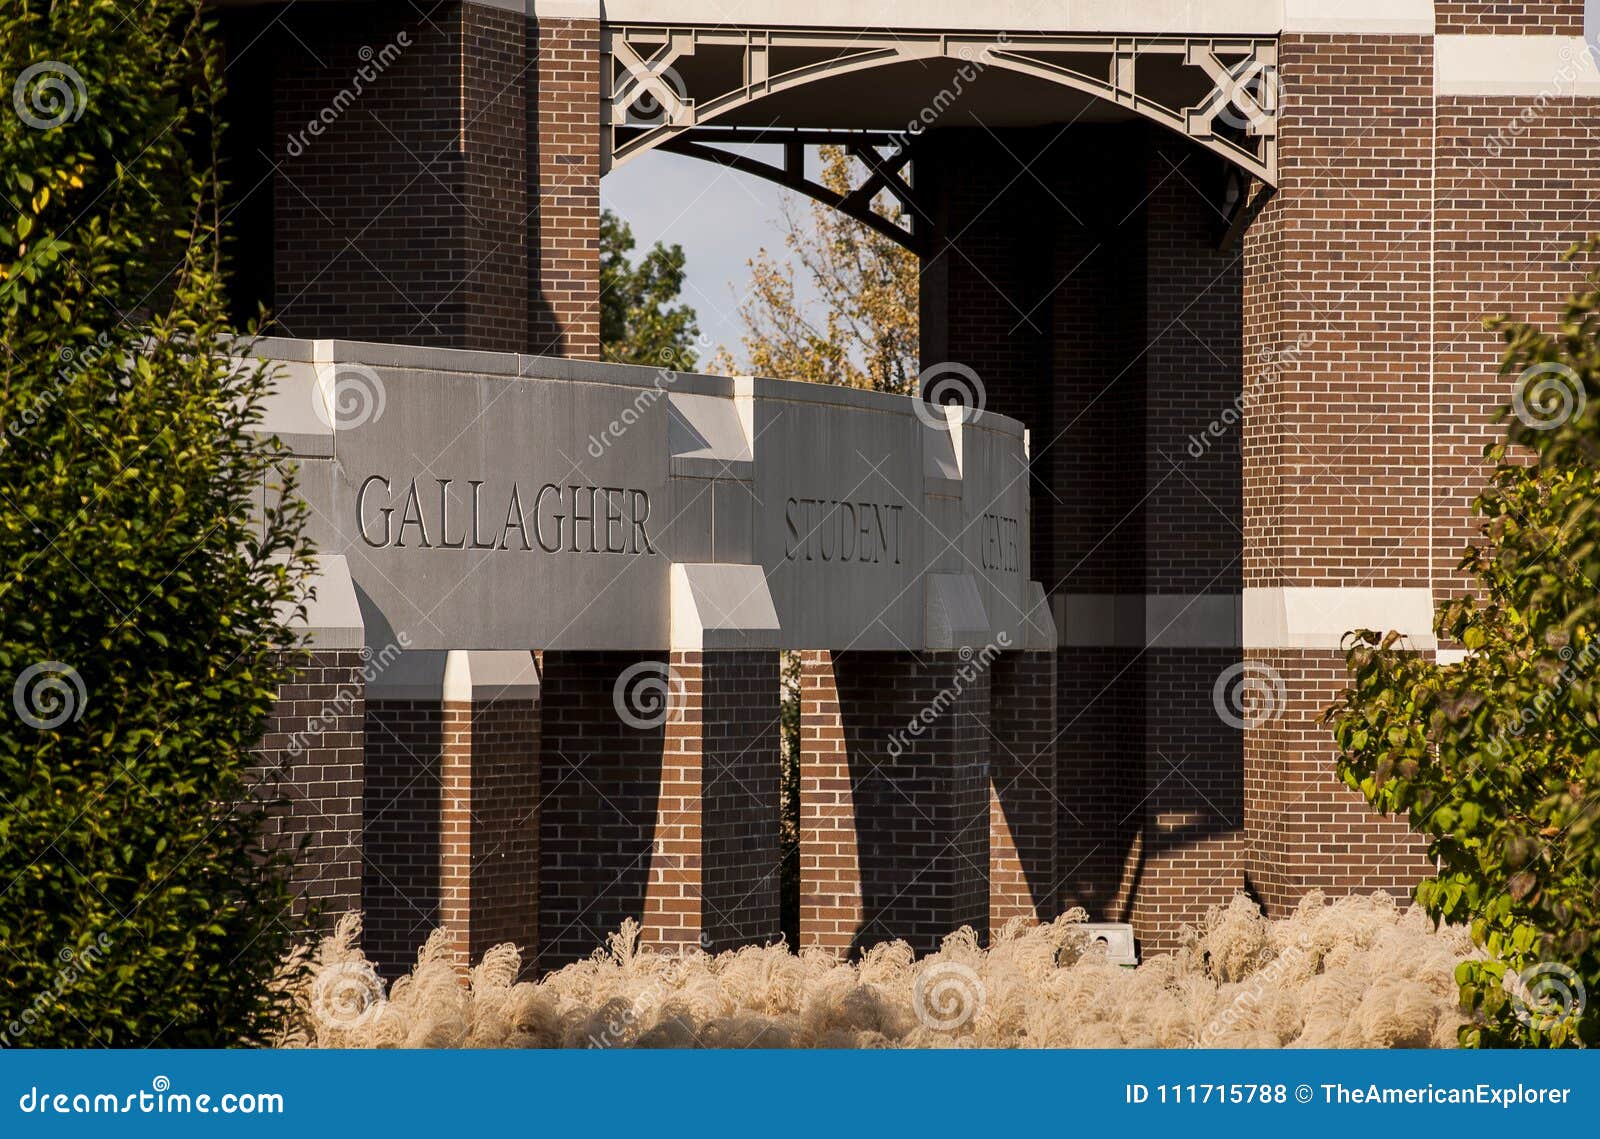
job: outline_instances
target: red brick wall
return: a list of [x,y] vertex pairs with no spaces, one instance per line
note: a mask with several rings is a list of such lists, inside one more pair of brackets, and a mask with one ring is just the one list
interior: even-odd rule
[[1431,41],[1426,37],[1346,37],[1285,35],[1279,47],[1286,98],[1279,129],[1280,189],[1246,235],[1244,379],[1249,407],[1272,406],[1273,418],[1247,416],[1243,462],[1245,585],[1420,586],[1427,582],[1429,358],[1430,172],[1433,86]]
[[[988,920],[990,711],[989,670],[957,653],[809,652],[802,655],[801,826],[801,944],[843,953],[893,938],[904,938],[919,953],[933,951],[945,935],[966,924],[986,936]],[[926,724],[920,737],[908,732],[913,720]]]
[[528,243],[530,203],[528,198],[529,162],[526,97],[529,84],[528,28],[525,16],[467,2],[462,7],[461,145],[463,164],[460,204],[466,223],[462,291],[466,294],[465,345],[479,350],[527,351],[531,345],[527,313],[530,282]]
[[1424,840],[1411,833],[1404,818],[1376,816],[1361,796],[1333,780],[1329,726],[1320,717],[1349,681],[1343,654],[1334,650],[1251,650],[1249,660],[1281,678],[1286,701],[1272,711],[1262,726],[1245,731],[1244,811],[1249,885],[1273,915],[1287,912],[1308,890],[1319,888],[1333,894],[1384,889],[1406,898],[1418,880],[1432,872]]
[[[778,661],[776,652],[654,653],[545,652],[542,656],[543,750],[541,881],[542,969],[587,957],[626,917],[642,921],[644,942],[659,945],[699,945],[712,950],[777,939],[779,878]],[[642,677],[670,696],[664,706],[628,695]]]
[[1439,0],[1434,4],[1436,31],[1441,34],[1524,33],[1582,35],[1584,28],[1584,0],[1534,0],[1530,2],[1474,2],[1470,0]]
[[1465,547],[1478,538],[1478,525],[1469,505],[1488,480],[1482,448],[1505,433],[1492,415],[1512,398],[1514,378],[1497,374],[1504,341],[1482,327],[1485,316],[1506,314],[1554,328],[1566,296],[1582,287],[1582,267],[1559,259],[1574,241],[1600,229],[1600,136],[1594,131],[1600,100],[1573,98],[1569,89],[1550,98],[1444,97],[1439,101],[1436,187],[1436,324],[1433,578],[1437,597],[1462,592],[1469,584],[1456,568]]
[[[1142,592],[1151,595],[1197,595],[1190,608],[1224,606],[1238,597],[1242,584],[1240,418],[1242,411],[1242,257],[1238,247],[1217,248],[1224,221],[1219,210],[1225,171],[1219,159],[1163,130],[1145,128],[1143,372],[1145,385],[1141,495],[1130,524],[1143,527]],[[1240,650],[1224,647],[1148,647],[1138,659],[1142,671],[1140,829],[1122,868],[1123,913],[1133,922],[1145,953],[1174,947],[1177,929],[1200,919],[1209,905],[1228,900],[1242,885],[1242,734],[1218,715],[1212,696],[1215,682],[1240,659]]]
[[[1429,584],[1432,228],[1434,122],[1432,44],[1427,36],[1283,36],[1279,46],[1286,97],[1280,124],[1280,187],[1245,236],[1244,572],[1246,586],[1425,586]],[[1279,911],[1315,884],[1350,890],[1386,884],[1405,893],[1424,870],[1404,823],[1382,819],[1336,778],[1331,733],[1317,716],[1344,680],[1343,658],[1336,651],[1274,650],[1246,654],[1270,683],[1281,682],[1282,709],[1244,731],[1244,808],[1247,878],[1269,907]]]
[[849,949],[864,915],[853,790],[838,687],[835,680],[830,654],[824,651],[801,652],[800,693],[800,946],[821,947],[841,954]]
[[[1035,492],[1033,572],[1053,594],[1121,595],[1138,606],[1146,594],[1212,594],[1228,604],[1241,589],[1240,413],[1242,330],[1240,250],[1218,251],[1223,166],[1206,152],[1147,124],[969,138],[928,149],[947,165],[930,175],[940,209],[938,273],[925,273],[924,316],[946,324],[925,330],[925,348],[973,365],[985,379],[990,408],[1022,418],[1032,427]],[[1154,650],[1105,644],[1060,649],[1058,670],[1057,867],[1060,905],[1085,905],[1097,919],[1133,920],[1150,947],[1240,885],[1241,739],[1216,716],[1210,695],[1215,678],[1239,657],[1237,650]],[[1019,298],[1035,297],[1041,343],[1017,331]],[[1222,430],[1194,455],[1189,443],[1215,423]],[[1116,640],[1142,635],[1143,627],[1120,631]]]
[[[319,911],[319,925],[325,928],[344,913],[361,909],[363,768],[364,668],[362,654],[356,650],[326,650],[296,655],[301,664],[293,681],[281,689],[258,750],[262,764],[253,776],[264,781],[257,792],[273,802],[265,838],[268,848],[299,848],[294,875],[298,899],[296,913],[305,913],[308,905]],[[298,846],[309,835],[309,844]]]
[[1143,530],[1142,590],[1149,593],[1236,594],[1242,586],[1239,419],[1242,384],[1242,256],[1237,244],[1224,251],[1217,247],[1223,223],[1219,208],[1224,176],[1223,161],[1167,131],[1146,127],[1144,203],[1144,299],[1139,342],[1146,391],[1143,411],[1143,475],[1138,520]]
[[1238,648],[1151,648],[1144,651],[1142,788],[1141,827],[1123,867],[1124,919],[1132,922],[1143,953],[1174,949],[1181,926],[1199,922],[1209,905],[1225,903],[1244,886],[1243,829],[1243,739],[1239,728],[1219,717],[1212,695],[1217,678],[1241,659]]
[[599,103],[599,22],[548,18],[529,25],[529,42],[538,44],[535,65],[529,72],[527,136],[531,151],[528,165],[529,239],[537,246],[537,255],[529,259],[528,323],[531,352],[575,358],[599,358],[599,136],[597,110]]
[[[712,950],[775,940],[779,935],[780,805],[780,701],[779,654],[774,651],[700,653],[702,685],[702,854],[704,903],[701,927]],[[687,665],[695,654],[676,654]]]

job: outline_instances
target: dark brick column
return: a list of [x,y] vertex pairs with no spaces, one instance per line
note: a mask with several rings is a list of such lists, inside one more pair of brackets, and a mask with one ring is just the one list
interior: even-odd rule
[[599,291],[600,71],[598,5],[595,19],[543,18],[529,25],[528,43],[536,46],[529,78],[526,133],[530,148],[526,195],[531,211],[529,238],[534,252],[528,262],[528,326],[531,352],[592,360],[599,357]]
[[1226,903],[1245,884],[1242,850],[1242,733],[1218,714],[1214,685],[1241,660],[1240,613],[1242,586],[1240,444],[1242,377],[1241,251],[1217,247],[1224,220],[1218,209],[1225,169],[1222,160],[1165,130],[1147,127],[1143,160],[1144,300],[1139,339],[1144,386],[1141,497],[1133,516],[1143,561],[1136,578],[1144,606],[1138,656],[1142,781],[1137,797],[1139,827],[1123,865],[1128,901],[1126,911],[1145,953],[1174,948],[1182,926],[1200,922],[1209,906]]
[[[417,5],[322,4],[279,11],[229,11],[226,18],[231,65],[253,76],[252,105],[238,118],[255,136],[233,140],[231,173],[251,180],[232,189],[244,217],[276,234],[270,275],[251,265],[242,274],[273,312],[282,334],[519,352],[529,347],[527,23],[523,15],[485,4],[425,0]],[[258,258],[268,252],[254,241],[245,247]]]
[[1244,883],[1239,845],[1242,741],[1213,710],[1212,683],[1239,659],[1240,527],[1241,256],[1217,247],[1224,168],[1219,158],[1149,123],[1127,123],[960,138],[960,153],[928,143],[930,194],[937,212],[936,253],[924,275],[924,356],[959,360],[978,372],[990,408],[1026,421],[1032,433],[1033,572],[1045,585],[1058,616],[1056,817],[1058,906],[1083,905],[1096,919],[1132,921],[1147,950],[1168,947],[1180,927]]
[[990,665],[990,737],[989,922],[992,932],[1016,916],[1031,922],[1051,920],[1057,913],[1056,655],[1054,651],[1004,652]]
[[258,793],[273,801],[265,842],[269,848],[299,849],[294,879],[297,896],[296,913],[317,910],[320,928],[328,928],[341,915],[361,909],[364,679],[362,652],[350,648],[293,654],[299,666],[293,681],[281,689],[258,750],[262,762],[252,776],[261,781]]
[[544,760],[542,906],[546,969],[586,957],[628,917],[642,922],[644,942],[661,946],[697,945],[712,951],[775,940],[779,935],[779,686],[777,653],[760,651],[642,653],[548,651],[543,654]]
[[644,911],[662,781],[668,684],[663,653],[545,651],[542,655],[541,855],[540,874],[541,968],[550,969],[587,957],[626,918],[640,919]]
[[366,872],[363,887],[366,916],[365,951],[386,975],[403,974],[415,960],[416,951],[434,928],[445,928],[461,964],[475,963],[492,945],[511,941],[522,951],[525,972],[532,973],[538,956],[539,776],[540,737],[539,700],[524,689],[477,687],[468,699],[387,697],[370,699],[367,706]]
[[842,955],[884,940],[903,938],[919,953],[933,951],[944,936],[966,924],[987,935],[989,854],[990,674],[976,659],[960,653],[812,652],[802,654],[801,827],[801,942]]

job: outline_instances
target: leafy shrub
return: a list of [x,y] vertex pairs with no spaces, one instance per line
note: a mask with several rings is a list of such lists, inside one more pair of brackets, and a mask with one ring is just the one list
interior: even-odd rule
[[1242,896],[1212,912],[1179,953],[1152,958],[1134,969],[1112,965],[1089,943],[1080,909],[1042,927],[1012,921],[984,951],[969,928],[948,936],[939,952],[916,961],[906,942],[879,943],[853,965],[816,951],[751,947],[712,956],[693,950],[680,955],[639,948],[637,924],[628,921],[606,948],[535,983],[514,983],[521,961],[511,944],[489,949],[464,988],[444,936],[436,932],[420,952],[416,967],[387,990],[356,947],[360,920],[351,914],[313,951],[301,948],[285,967],[298,1016],[280,1043],[295,1047],[1274,1047],[1444,1047],[1453,1041],[1460,1022],[1452,970],[1470,947],[1462,930],[1434,932],[1419,909],[1402,913],[1387,895],[1345,898],[1331,905],[1314,893],[1286,920],[1268,921]]
[[286,883],[258,841],[259,810],[241,807],[251,755],[286,667],[276,650],[282,609],[294,609],[308,567],[299,508],[259,506],[275,453],[254,438],[268,377],[238,366],[221,290],[215,150],[220,64],[197,0],[10,0],[0,14],[0,74],[18,78],[17,102],[28,114],[0,113],[0,177],[9,205],[0,225],[0,611],[0,680],[13,698],[0,715],[0,944],[0,1029],[7,1045],[225,1045],[262,1038],[279,1020],[266,984],[286,949]]
[[[1343,777],[1385,812],[1407,812],[1413,829],[1427,835],[1440,872],[1417,889],[1417,901],[1436,919],[1467,924],[1488,957],[1460,966],[1462,1000],[1481,1015],[1461,1030],[1463,1044],[1558,1046],[1600,1042],[1600,1015],[1588,998],[1600,990],[1600,710],[1596,706],[1596,667],[1600,662],[1600,511],[1596,464],[1600,457],[1600,287],[1572,298],[1554,335],[1504,318],[1494,322],[1508,342],[1501,373],[1516,377],[1506,441],[1491,448],[1493,483],[1476,500],[1483,536],[1460,563],[1477,579],[1480,593],[1443,604],[1435,620],[1438,634],[1471,650],[1464,661],[1440,665],[1368,630],[1355,634],[1347,652],[1354,683],[1333,715]],[[1568,255],[1594,253],[1595,240]]]

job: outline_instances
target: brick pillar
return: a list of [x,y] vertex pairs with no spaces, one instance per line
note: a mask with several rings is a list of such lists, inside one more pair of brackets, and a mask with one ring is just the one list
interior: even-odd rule
[[990,673],[961,653],[825,652],[802,653],[801,826],[801,942],[842,955],[884,940],[904,938],[920,953],[933,951],[944,936],[966,924],[987,935],[989,853]]
[[1056,821],[1060,907],[1083,905],[1096,919],[1132,921],[1147,950],[1170,947],[1180,927],[1243,885],[1240,848],[1242,741],[1213,711],[1212,683],[1239,658],[1240,537],[1239,420],[1241,318],[1239,251],[1217,249],[1222,160],[1159,127],[1140,122],[964,138],[956,155],[947,140],[927,144],[926,160],[943,164],[923,178],[935,205],[937,254],[924,276],[924,350],[969,364],[984,382],[989,408],[1023,419],[1032,429],[1033,571],[1050,592],[1058,619]]
[[1221,159],[1166,130],[1144,128],[1144,297],[1139,332],[1144,378],[1141,498],[1133,522],[1142,532],[1138,591],[1143,594],[1140,669],[1143,779],[1138,791],[1139,829],[1123,870],[1129,889],[1128,914],[1145,954],[1176,948],[1181,927],[1199,923],[1210,906],[1225,903],[1245,885],[1242,844],[1242,734],[1218,715],[1213,687],[1241,658],[1239,617],[1242,582],[1240,451],[1242,311],[1240,251],[1217,248],[1221,224],[1214,201],[1226,173]]
[[1382,820],[1336,778],[1331,733],[1318,717],[1345,676],[1338,635],[1350,627],[1400,628],[1426,641],[1432,604],[1429,591],[1430,322],[1434,51],[1429,35],[1284,34],[1279,53],[1286,96],[1279,124],[1279,189],[1245,234],[1243,479],[1245,672],[1256,694],[1236,710],[1244,727],[1245,824],[1248,880],[1272,912],[1282,912],[1313,886],[1335,891],[1406,890],[1428,870],[1421,843],[1400,820]]
[[316,911],[318,928],[329,928],[340,915],[361,909],[364,681],[363,656],[357,649],[295,653],[298,668],[294,679],[280,690],[258,751],[262,761],[252,776],[261,780],[260,793],[272,801],[264,843],[271,849],[298,849],[295,868],[296,914]]
[[848,951],[865,918],[854,793],[838,688],[830,654],[825,651],[805,651],[800,654],[800,947],[819,947],[842,955]]
[[779,938],[779,663],[775,651],[673,652],[669,658],[676,703],[667,723],[661,787],[644,913],[645,940],[657,945],[699,945],[712,953],[743,944],[767,944]]
[[540,874],[541,965],[549,970],[586,957],[626,918],[643,916],[662,775],[666,716],[644,696],[618,697],[648,682],[664,697],[666,681],[661,653],[545,651],[542,655],[541,855]]
[[527,105],[529,150],[527,197],[532,209],[528,233],[533,252],[528,261],[528,328],[533,353],[595,360],[599,355],[600,32],[597,18],[583,19],[545,17],[529,24],[529,43],[538,45],[529,77]]
[[[980,375],[990,409],[1022,419],[1032,431],[1032,568],[1063,618],[1057,672],[1057,899],[1052,908],[1083,905],[1097,918],[1126,918],[1124,871],[1139,828],[1144,772],[1141,646],[1114,635],[1121,597],[1142,605],[1143,567],[1144,267],[1145,131],[1137,124],[1081,126],[1043,132],[938,132],[918,173],[936,208],[937,254],[924,269],[923,360],[950,358],[966,363]],[[1081,628],[1080,613],[1095,617],[1103,628]]]
[[[282,335],[381,341],[483,350],[524,351],[529,347],[528,185],[525,16],[495,6],[470,2],[431,4],[425,14],[409,5],[318,5],[315,10],[228,14],[230,44],[251,66],[268,71],[254,97],[270,99],[272,113],[247,116],[253,130],[271,129],[271,138],[251,138],[234,147],[248,160],[252,146],[273,156],[271,224],[277,235],[269,282],[253,267],[245,276],[271,308]],[[265,217],[253,186],[237,186],[247,217]]]
[[1057,913],[1056,692],[1056,658],[1054,650],[1004,653],[990,665],[990,733],[989,925],[994,932],[1015,916],[1033,922],[1051,920]]
[[[487,948],[508,941],[519,945],[525,973],[532,973],[538,956],[538,906],[539,700],[528,654],[453,654],[434,653],[407,654],[418,670],[399,665],[380,681],[367,705],[368,778],[365,811],[367,871],[363,885],[367,954],[387,976],[405,972],[414,961],[416,952],[433,928],[445,928],[461,965],[477,962]],[[502,657],[528,658],[518,674]]]
[[546,969],[586,957],[628,917],[643,923],[642,941],[659,946],[698,945],[713,952],[743,944],[762,944],[778,938],[779,842],[779,678],[776,652],[737,651],[656,653],[544,652],[544,767],[542,901]]

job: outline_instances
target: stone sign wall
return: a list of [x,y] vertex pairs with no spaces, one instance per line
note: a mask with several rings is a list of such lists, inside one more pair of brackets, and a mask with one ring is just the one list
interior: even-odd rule
[[278,367],[281,381],[262,429],[279,435],[296,458],[325,566],[347,566],[369,645],[400,641],[413,649],[813,648],[907,650],[1042,646],[1050,637],[1040,591],[1029,582],[1027,452],[1023,426],[1004,416],[941,408],[911,399],[812,384],[701,375],[531,356],[327,341],[265,340],[255,350]]

